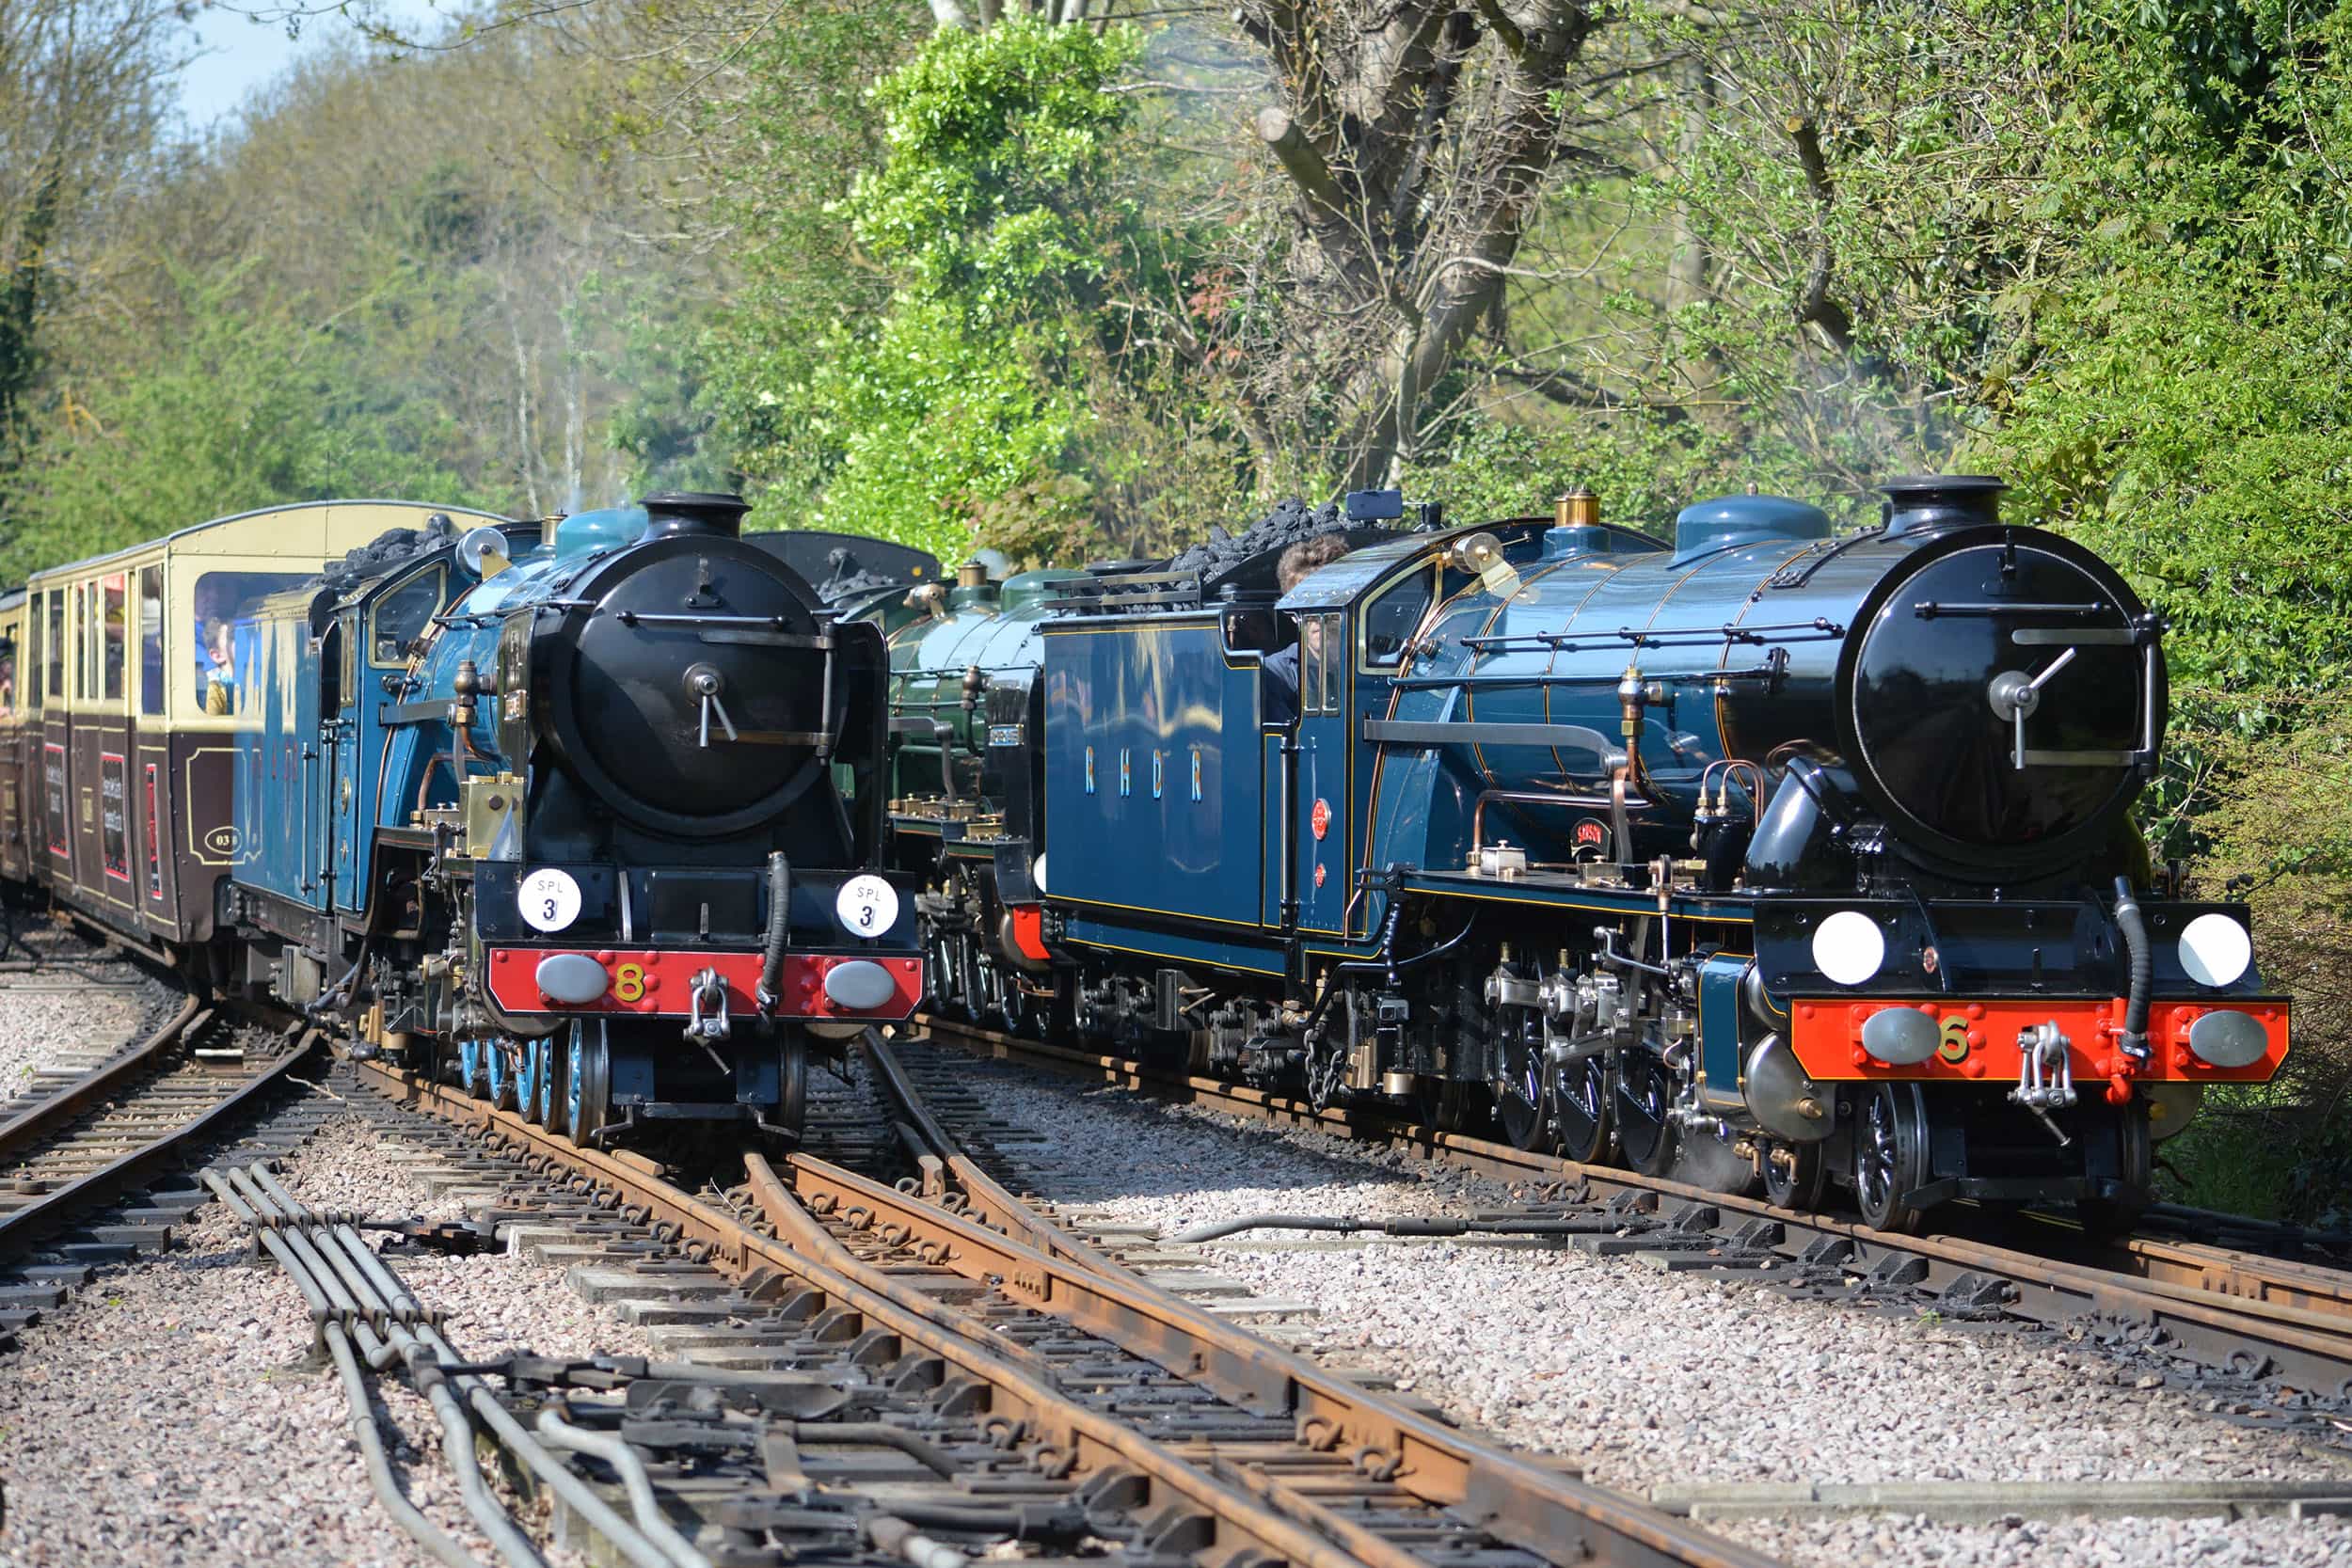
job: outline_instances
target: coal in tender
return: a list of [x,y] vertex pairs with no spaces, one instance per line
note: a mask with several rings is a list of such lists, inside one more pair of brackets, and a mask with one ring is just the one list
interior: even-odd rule
[[434,513],[423,529],[399,528],[389,530],[366,545],[347,552],[341,560],[326,563],[318,580],[327,587],[344,591],[387,571],[403,562],[454,542],[460,531],[446,513]]
[[1335,501],[1312,508],[1294,497],[1277,503],[1269,514],[1236,536],[1220,528],[1212,528],[1208,539],[1178,554],[1169,563],[1170,570],[1196,573],[1204,580],[1212,580],[1259,556],[1322,534],[1343,531],[1349,526],[1343,508]]

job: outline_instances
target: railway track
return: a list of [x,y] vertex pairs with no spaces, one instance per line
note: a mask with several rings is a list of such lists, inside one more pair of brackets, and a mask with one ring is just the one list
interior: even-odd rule
[[71,1081],[9,1105],[0,1124],[0,1267],[46,1247],[63,1260],[107,1261],[167,1245],[168,1215],[152,1208],[123,1224],[56,1241],[99,1210],[160,1175],[246,1111],[307,1060],[316,1037],[244,1026],[190,997],[159,1028]]
[[[1263,1123],[1305,1128],[1457,1166],[1536,1192],[1534,1200],[1464,1221],[1463,1232],[1547,1234],[1599,1251],[1658,1253],[1661,1266],[1724,1271],[1818,1296],[1841,1294],[1868,1305],[1908,1305],[1951,1319],[2029,1323],[2089,1339],[2176,1383],[2237,1398],[2252,1419],[2307,1425],[2318,1439],[2344,1448],[2342,1418],[2352,1414],[2352,1275],[2327,1263],[2184,1240],[2138,1237],[2097,1246],[2067,1222],[2017,1215],[1993,1235],[1883,1233],[1836,1215],[1796,1212],[1614,1167],[1591,1167],[1478,1137],[1336,1108],[1318,1110],[1295,1098],[943,1019],[927,1018],[928,1038],[941,1047],[1201,1106]],[[1404,1233],[1444,1234],[1417,1220]]]
[[[900,1155],[912,1173],[900,1184],[804,1153],[771,1163],[755,1153],[691,1192],[643,1155],[582,1149],[543,1128],[375,1062],[359,1078],[400,1105],[478,1133],[509,1156],[643,1226],[656,1245],[611,1289],[726,1297],[705,1348],[745,1379],[789,1377],[803,1402],[854,1423],[846,1433],[815,1416],[796,1417],[782,1446],[775,1420],[738,1422],[739,1452],[667,1491],[660,1501],[738,1535],[739,1561],[806,1548],[808,1535],[843,1528],[830,1510],[854,1501],[870,1544],[879,1509],[894,1540],[913,1531],[954,1557],[898,1556],[938,1568],[1019,1538],[1007,1501],[1139,1553],[1207,1563],[1533,1568],[1565,1563],[1759,1568],[1767,1560],[1676,1517],[1454,1430],[1429,1415],[1359,1387],[1147,1283],[1022,1205],[968,1158],[915,1099],[897,1101],[892,1120],[833,1141],[882,1166]],[[567,1396],[568,1421],[605,1424],[665,1478],[684,1447],[710,1455],[715,1433],[678,1414],[730,1398],[681,1394],[695,1375],[675,1368],[644,1373],[618,1406],[592,1411]],[[840,1473],[850,1452],[922,1445],[907,1495],[868,1484],[840,1495],[803,1477]],[[630,1418],[658,1401],[664,1419]]]
[[208,1197],[182,1174],[255,1117],[291,1077],[318,1055],[318,1037],[243,1026],[190,997],[160,1024],[72,1075],[42,1074],[27,1093],[0,1108],[0,1351],[13,1346],[18,1331],[59,1307],[103,1267],[162,1252],[170,1244],[173,1227]]

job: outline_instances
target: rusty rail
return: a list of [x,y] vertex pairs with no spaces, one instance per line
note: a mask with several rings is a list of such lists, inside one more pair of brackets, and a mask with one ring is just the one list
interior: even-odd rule
[[1215,1520],[1216,1544],[1194,1554],[1202,1562],[1251,1552],[1307,1568],[1422,1568],[1417,1558],[1294,1486],[1249,1447],[1196,1440],[1167,1446],[1063,1395],[1049,1369],[977,1318],[924,1293],[898,1272],[861,1258],[831,1232],[815,1209],[962,1278],[986,1280],[1025,1303],[1202,1383],[1248,1411],[1295,1412],[1302,1445],[1284,1453],[1328,1452],[1353,1435],[1387,1438],[1358,1456],[1366,1479],[1404,1489],[1554,1563],[1597,1562],[1638,1568],[1766,1568],[1771,1560],[1722,1541],[1689,1522],[1557,1475],[1406,1412],[1375,1412],[1371,1398],[1275,1349],[1124,1277],[1069,1257],[1057,1257],[959,1217],[922,1198],[798,1155],[782,1174],[755,1153],[745,1157],[751,1189],[776,1238],[671,1185],[652,1163],[635,1154],[579,1148],[560,1134],[379,1062],[358,1064],[361,1079],[399,1102],[485,1133],[617,1194],[695,1256],[760,1289],[795,1283],[827,1297],[836,1311],[937,1356],[991,1389],[992,1412],[1017,1420],[1080,1475],[1121,1469],[1146,1479],[1154,1497],[1185,1503]]
[[1084,1240],[1049,1223],[971,1158],[929,1108],[894,1050],[875,1033],[865,1037],[863,1050],[884,1092],[898,1104],[924,1150],[917,1161],[924,1172],[924,1196],[935,1197],[946,1192],[946,1178],[952,1176],[974,1212],[993,1227],[1007,1230],[1041,1252],[1104,1273],[1136,1281],[1133,1273]]
[[87,1112],[102,1104],[142,1074],[153,1069],[211,1016],[199,999],[191,994],[175,1016],[136,1047],[103,1063],[82,1077],[0,1124],[0,1162],[13,1161],[24,1147],[62,1129]]
[[[314,1059],[321,1047],[321,1036],[312,1029],[289,1050],[214,1104],[139,1147],[0,1218],[0,1258],[18,1258],[98,1208],[161,1175],[187,1149],[231,1124],[255,1100],[280,1085],[299,1067]],[[191,1035],[200,1020],[193,1003],[174,1022]],[[79,1094],[85,1085],[78,1085],[67,1093]]]

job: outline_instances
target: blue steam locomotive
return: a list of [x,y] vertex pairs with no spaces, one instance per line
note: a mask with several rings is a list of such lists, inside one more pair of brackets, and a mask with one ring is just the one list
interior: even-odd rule
[[347,1022],[368,1049],[430,1068],[584,1141],[605,1141],[659,1122],[746,1121],[788,1137],[799,1131],[811,1056],[912,1010],[924,987],[909,880],[883,866],[884,637],[873,624],[839,618],[792,562],[801,547],[789,535],[740,537],[738,497],[662,494],[635,508],[575,515],[552,526],[406,529],[331,564],[324,575],[262,599],[241,621],[232,748],[237,867],[218,887],[217,943],[240,969],[228,978]]
[[[1879,526],[1838,537],[1820,510],[1779,498],[1734,495],[1684,510],[1670,539],[1607,523],[1581,492],[1551,515],[1447,529],[1431,507],[1409,528],[1396,492],[1362,493],[1319,515],[1292,510],[1166,563],[1121,562],[995,582],[975,569],[865,609],[891,636],[894,853],[914,876],[941,999],[1032,1029],[1073,1029],[1311,1097],[1399,1101],[1451,1127],[1487,1115],[1513,1142],[1814,1208],[1835,1181],[1874,1227],[1909,1227],[1943,1200],[2070,1201],[2107,1224],[2147,1201],[2153,1142],[2185,1125],[2209,1084],[2267,1080],[2288,1049],[2289,1002],[2263,986],[2243,907],[2194,901],[2153,867],[2128,812],[2156,768],[2168,713],[2160,624],[2108,564],[2058,534],[2000,521],[1995,480],[1935,475],[1890,483]],[[1336,557],[1287,583],[1282,565]]]

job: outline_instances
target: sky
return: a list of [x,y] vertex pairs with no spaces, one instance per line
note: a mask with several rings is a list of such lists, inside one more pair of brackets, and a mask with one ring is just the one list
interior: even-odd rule
[[[215,6],[199,11],[194,27],[197,56],[182,72],[181,107],[193,130],[207,130],[232,115],[252,93],[315,51],[357,36],[353,24],[338,14],[307,17],[298,39],[290,39],[283,22],[256,23],[241,12]],[[427,0],[383,0],[373,12],[393,25],[431,34],[454,8],[446,0],[437,8]],[[268,12],[278,8],[269,0],[242,0],[245,10]]]

